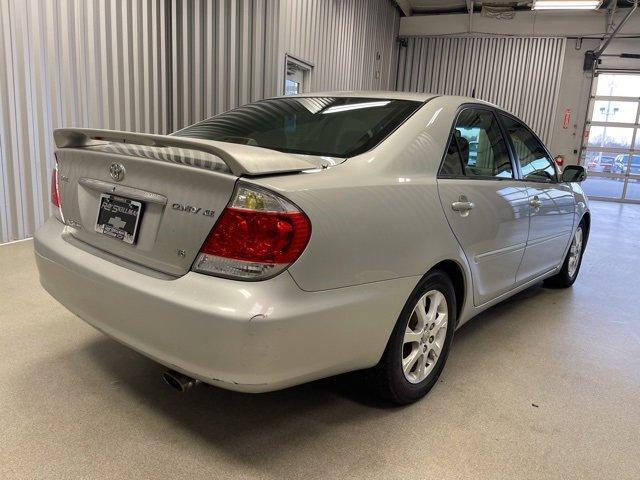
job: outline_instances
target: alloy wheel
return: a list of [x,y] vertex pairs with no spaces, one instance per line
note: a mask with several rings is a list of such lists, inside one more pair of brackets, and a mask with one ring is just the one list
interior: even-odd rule
[[425,380],[435,366],[444,346],[448,327],[448,305],[444,294],[437,290],[430,290],[419,299],[412,312],[405,330],[402,352],[402,366],[405,378],[411,383],[416,384]]
[[570,278],[573,278],[577,271],[578,266],[580,262],[580,258],[582,253],[583,239],[583,235],[582,228],[583,227],[579,226],[576,231],[572,240],[569,252],[568,267],[568,274]]

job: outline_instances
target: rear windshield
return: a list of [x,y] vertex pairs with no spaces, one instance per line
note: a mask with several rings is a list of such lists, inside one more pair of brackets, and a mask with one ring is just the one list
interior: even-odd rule
[[298,97],[265,100],[246,105],[210,118],[179,131],[175,135],[257,146],[285,152],[336,157],[350,157],[368,151],[380,142],[421,106],[421,102],[372,98],[318,97]]

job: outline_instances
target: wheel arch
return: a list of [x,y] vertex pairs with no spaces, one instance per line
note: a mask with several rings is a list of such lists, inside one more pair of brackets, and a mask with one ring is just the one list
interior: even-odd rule
[[586,240],[588,240],[590,231],[591,221],[591,216],[589,211],[586,211],[583,215],[580,221],[584,221],[585,225],[585,234]]
[[441,271],[449,277],[454,287],[454,291],[456,303],[456,316],[459,321],[469,289],[467,286],[466,278],[462,266],[454,260],[448,259],[439,262],[430,269],[425,275],[436,270]]

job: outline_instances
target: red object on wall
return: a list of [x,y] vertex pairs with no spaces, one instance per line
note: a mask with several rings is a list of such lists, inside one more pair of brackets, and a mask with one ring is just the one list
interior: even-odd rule
[[563,125],[563,129],[568,129],[571,119],[571,109],[566,109],[564,114]]
[[562,155],[557,155],[554,160],[559,167],[563,167],[564,161],[564,156]]

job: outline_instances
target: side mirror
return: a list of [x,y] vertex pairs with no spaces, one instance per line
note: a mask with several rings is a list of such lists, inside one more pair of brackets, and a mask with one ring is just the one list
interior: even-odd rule
[[564,168],[562,175],[562,181],[567,183],[576,182],[580,182],[584,181],[587,177],[587,172],[583,166],[575,165],[569,165]]

